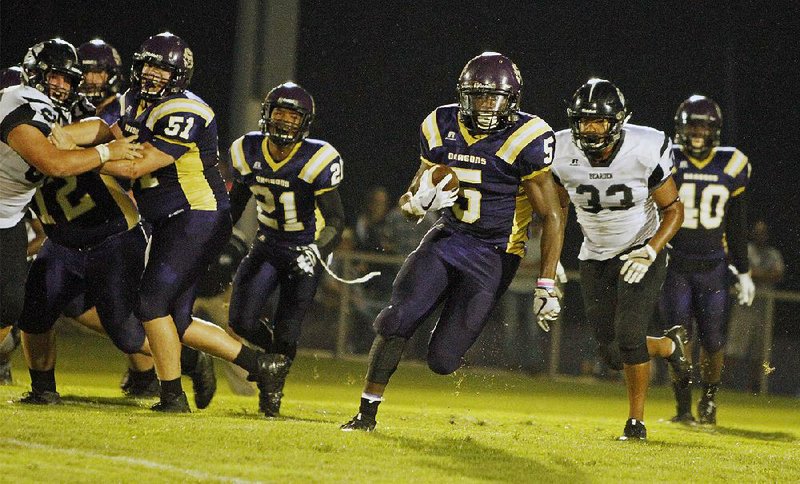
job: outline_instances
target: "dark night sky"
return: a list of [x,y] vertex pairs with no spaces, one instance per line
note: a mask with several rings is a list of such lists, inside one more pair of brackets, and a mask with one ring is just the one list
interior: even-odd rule
[[[454,102],[456,79],[467,60],[485,50],[496,50],[509,56],[519,65],[524,79],[522,109],[542,116],[556,129],[567,127],[562,101],[590,76],[607,77],[622,89],[634,111],[632,121],[672,132],[672,117],[679,102],[694,92],[709,95],[721,104],[725,120],[722,142],[735,145],[748,155],[755,169],[750,191],[753,217],[765,217],[773,229],[773,238],[786,257],[791,272],[800,273],[795,241],[800,237],[798,177],[800,109],[797,103],[800,31],[797,22],[800,12],[797,2],[711,2],[671,2],[624,5],[620,2],[436,2],[301,2],[297,80],[314,94],[320,111],[311,135],[331,141],[346,159],[346,177],[342,191],[351,220],[370,185],[381,184],[398,196],[417,167],[417,132],[420,121],[437,105]],[[89,12],[85,2],[42,2],[3,0],[0,4],[0,59],[3,67],[20,61],[28,45],[59,34],[77,45],[97,35],[117,46],[127,64],[131,54],[147,36],[168,29],[186,39],[195,50],[196,68],[192,89],[213,106],[221,119],[221,152],[237,134],[226,131],[237,2],[126,2],[124,6],[95,2]],[[577,250],[576,229],[572,226],[566,260],[569,268]],[[800,288],[800,277],[794,275],[789,285]]]

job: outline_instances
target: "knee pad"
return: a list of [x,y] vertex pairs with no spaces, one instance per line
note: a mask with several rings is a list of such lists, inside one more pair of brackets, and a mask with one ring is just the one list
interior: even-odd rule
[[114,345],[123,352],[127,354],[131,354],[138,353],[144,344],[145,336],[144,330],[140,323],[136,322],[139,324],[139,329],[132,328],[123,330],[113,334],[111,333],[108,334]]
[[410,328],[403,328],[404,324],[402,320],[401,311],[395,306],[391,305],[384,308],[378,315],[373,323],[373,328],[377,334],[382,335],[387,338],[397,337],[401,337],[405,339],[409,339],[416,328],[412,324]]
[[428,367],[435,373],[442,375],[447,375],[451,374],[457,370],[463,365],[464,361],[463,357],[454,357],[450,355],[446,355],[429,353],[427,359]]
[[239,336],[268,352],[272,352],[271,348],[273,344],[274,338],[272,325],[267,318],[260,318],[253,323],[249,324],[243,324],[245,320],[231,320],[229,324],[232,330]]
[[397,336],[387,338],[379,334],[376,337],[370,350],[369,361],[370,361],[367,374],[367,381],[372,383],[387,384],[398,366],[408,340],[404,338]]
[[704,350],[708,353],[715,353],[721,350],[725,343],[725,338],[721,331],[717,330],[710,333],[703,334],[701,338],[700,337],[700,342]]
[[608,344],[600,344],[598,348],[598,354],[603,360],[609,368],[618,371],[623,370],[623,362],[619,347],[615,342]]
[[635,346],[620,346],[619,350],[623,364],[634,365],[649,362],[650,358],[647,348],[646,341],[644,341],[640,344]]

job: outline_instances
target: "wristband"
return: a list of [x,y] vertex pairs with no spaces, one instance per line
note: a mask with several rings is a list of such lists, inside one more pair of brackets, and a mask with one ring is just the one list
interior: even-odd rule
[[95,145],[94,148],[98,153],[100,157],[100,163],[101,165],[108,161],[110,157],[110,150],[106,144]]
[[539,278],[538,277],[536,286],[542,288],[551,289],[555,288],[555,281],[554,279],[546,278]]

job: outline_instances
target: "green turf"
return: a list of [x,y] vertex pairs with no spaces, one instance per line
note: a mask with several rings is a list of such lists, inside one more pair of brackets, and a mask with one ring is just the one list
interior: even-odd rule
[[721,392],[717,429],[681,427],[658,421],[672,415],[673,406],[668,388],[651,388],[646,419],[650,440],[645,444],[614,441],[623,428],[627,407],[623,384],[566,379],[556,381],[491,370],[469,369],[448,377],[435,376],[423,365],[404,362],[393,380],[380,413],[378,430],[371,434],[339,432],[338,427],[356,412],[365,361],[336,360],[307,353],[298,358],[287,385],[282,418],[269,420],[258,416],[256,398],[234,396],[220,377],[220,390],[210,408],[187,415],[170,416],[151,413],[146,407],[153,401],[133,401],[121,397],[117,386],[124,363],[107,342],[90,336],[69,335],[60,337],[57,379],[66,404],[55,407],[29,407],[5,402],[27,390],[28,376],[17,353],[14,368],[19,385],[0,387],[0,482],[135,481],[139,482],[220,481],[319,482],[436,482],[735,481],[800,481],[800,400]]

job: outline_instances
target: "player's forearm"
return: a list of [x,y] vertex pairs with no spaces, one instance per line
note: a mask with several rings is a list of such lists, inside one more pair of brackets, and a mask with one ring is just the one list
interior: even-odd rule
[[54,155],[46,159],[30,160],[39,172],[47,176],[61,178],[78,175],[92,170],[101,166],[101,158],[99,152],[92,148],[66,151],[56,149]]
[[171,156],[161,151],[147,142],[141,152],[142,158],[135,160],[131,167],[131,178],[136,179],[151,173],[163,167],[174,163],[175,159]]
[[325,221],[325,226],[320,232],[319,236],[315,241],[322,256],[327,257],[339,243],[344,226],[344,212],[343,205],[338,190],[334,189],[316,197],[316,202]]
[[652,237],[648,243],[657,253],[660,252],[679,230],[683,222],[684,216],[684,210],[683,203],[679,200],[676,201],[661,211],[662,220],[656,234]]
[[64,126],[64,130],[74,141],[78,146],[92,146],[100,143],[104,143],[113,140],[114,136],[106,123],[101,118],[91,118],[83,121]]
[[560,207],[554,207],[554,209],[545,215],[542,219],[541,254],[541,260],[540,277],[546,278],[555,279],[557,265],[560,259],[563,246],[565,223],[565,217],[563,212]]
[[113,161],[109,161],[102,165],[100,169],[100,173],[120,178],[129,179],[131,180],[137,178],[135,175],[134,164],[133,160],[115,160]]

